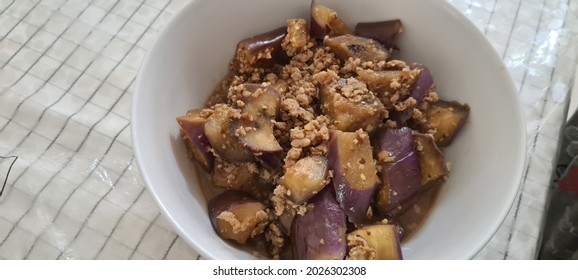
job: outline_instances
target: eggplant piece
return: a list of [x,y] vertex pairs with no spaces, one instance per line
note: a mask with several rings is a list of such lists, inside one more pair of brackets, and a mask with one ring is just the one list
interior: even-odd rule
[[[424,98],[433,85],[433,78],[428,68],[422,65],[417,65],[413,68],[419,70],[419,75],[413,85],[409,95],[404,96],[401,101],[403,101],[411,97],[416,100],[416,104],[420,103]],[[390,114],[390,119],[396,122],[399,127],[403,126],[413,115],[413,109],[415,106],[406,108],[402,111],[392,111]]]
[[411,129],[404,127],[399,129],[383,128],[376,132],[376,148],[378,157],[382,164],[381,176],[382,184],[378,191],[376,199],[376,206],[377,212],[381,215],[396,216],[404,212],[407,205],[416,199],[421,187],[422,178],[418,155],[416,151]]
[[435,129],[434,139],[439,147],[446,147],[450,145],[453,140],[465,123],[469,115],[470,107],[466,104],[461,104],[455,101],[449,102],[448,101],[438,100],[437,102],[428,104],[425,110],[425,114],[430,127]]
[[237,113],[235,110],[224,104],[219,104],[213,107],[213,114],[209,117],[205,123],[204,128],[205,133],[210,144],[213,149],[219,156],[228,161],[233,162],[242,162],[249,161],[254,159],[253,155],[247,150],[231,130],[231,121]]
[[328,186],[323,189],[309,201],[310,208],[306,211],[304,215],[296,215],[292,224],[290,234],[291,244],[294,258],[300,260],[342,260],[345,256],[347,247],[346,240],[346,216],[336,200],[335,195],[332,188]]
[[341,79],[328,85],[323,85],[320,89],[322,106],[321,106],[323,113],[330,117],[333,124],[341,131],[351,132],[362,129],[371,133],[381,123],[387,113],[382,103],[375,95],[375,94],[367,89],[365,84],[354,78],[348,79]]
[[329,8],[325,6],[318,4],[313,0],[311,3],[310,13],[311,11],[311,22],[310,33],[313,38],[323,39],[326,36],[336,36],[348,34],[352,34],[352,30],[339,18],[336,12]]
[[402,21],[398,19],[383,21],[375,22],[368,22],[358,23],[355,27],[354,34],[361,37],[373,39],[382,44],[387,49],[395,48],[395,44],[400,35],[403,31]]
[[243,101],[244,105],[241,113],[247,117],[253,118],[253,121],[260,121],[260,119],[275,119],[279,112],[280,106],[280,94],[273,86],[263,86],[260,84],[254,84],[248,83],[243,85],[244,89],[244,95],[241,100]]
[[421,186],[421,192],[425,192],[430,189],[437,187],[444,183],[447,179],[449,173],[444,155],[437,146],[433,137],[429,134],[418,134],[413,135],[416,144],[422,177]]
[[280,27],[271,31],[248,38],[243,40],[238,43],[237,47],[235,61],[239,63],[258,66],[266,68],[278,63],[282,53],[282,49],[281,44],[287,33],[287,27]]
[[213,170],[213,186],[226,189],[245,190],[250,188],[257,183],[258,177],[258,172],[251,172],[248,163],[231,163],[224,161],[217,161],[217,165],[216,163]]
[[284,151],[274,136],[273,124],[270,122],[264,122],[255,127],[255,130],[247,131],[245,135],[239,137],[245,147],[247,147],[260,162],[270,170],[277,170],[282,166],[282,162]]
[[365,221],[370,203],[378,182],[377,171],[376,165],[372,153],[372,148],[367,133],[362,131],[352,132],[343,132],[336,130],[330,131],[330,137],[328,151],[328,157],[330,168],[333,172],[333,185],[337,196],[337,200],[351,222],[355,224],[360,224]]
[[371,259],[384,260],[401,260],[403,259],[398,230],[396,225],[388,224],[381,224],[377,225],[364,226],[348,234],[348,243],[349,251],[347,259],[367,260]]
[[202,116],[202,110],[189,110],[186,115],[176,118],[177,122],[181,129],[181,134],[187,149],[189,158],[195,160],[206,170],[209,171],[213,168],[214,156],[211,152],[211,146],[204,130],[205,123],[208,119]]
[[285,44],[289,44],[293,49],[301,49],[306,47],[309,42],[310,37],[309,32],[309,28],[307,22],[303,19],[289,19],[287,22],[287,34],[282,45],[285,49],[286,48]]
[[293,165],[287,168],[283,177],[281,184],[290,191],[290,199],[296,204],[300,204],[306,201],[317,193],[327,185],[329,172],[328,171],[328,161],[326,157],[322,156],[309,156],[299,160]]
[[245,84],[244,88],[246,95],[244,94],[241,100],[244,104],[241,110],[241,118],[234,121],[231,127],[231,132],[238,137],[243,146],[247,148],[255,157],[271,170],[277,170],[282,166],[283,150],[274,135],[273,130],[274,126],[273,122],[278,114],[280,106],[280,96],[276,89],[270,86],[264,87],[259,84]]
[[[378,94],[388,92],[391,94],[398,93],[402,95],[408,94],[416,79],[419,74],[419,70],[414,69],[409,71],[395,70],[376,71],[365,69],[357,70],[358,77],[357,78],[367,84],[368,89]],[[384,104],[390,103],[390,101],[381,99]]]
[[264,228],[264,223],[268,222],[268,216],[265,205],[242,192],[233,190],[228,190],[208,202],[208,208],[211,222],[216,232],[221,238],[226,239],[233,240],[241,244],[245,244],[249,238],[254,237],[260,230]]
[[348,35],[344,35],[333,37],[324,38],[324,44],[330,48],[340,60],[346,61],[350,58],[358,58],[363,61],[372,61],[376,62],[383,61],[387,61],[389,57],[389,51],[375,40],[352,35],[346,34]]

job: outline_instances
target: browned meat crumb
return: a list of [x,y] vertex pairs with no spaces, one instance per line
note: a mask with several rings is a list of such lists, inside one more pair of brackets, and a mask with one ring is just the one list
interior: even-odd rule
[[350,233],[347,237],[347,244],[349,249],[348,254],[346,257],[347,260],[376,260],[376,254],[375,250],[368,245],[366,240],[358,236]]
[[440,99],[439,98],[436,92],[433,91],[429,91],[424,98],[425,101],[430,102],[436,102]]
[[416,149],[416,151],[421,152],[423,150],[423,146],[420,141],[415,141]]
[[386,67],[389,69],[396,69],[400,70],[405,69],[409,69],[409,66],[405,63],[407,62],[400,60],[396,60],[394,59],[387,62],[386,63]]
[[256,217],[255,217],[258,222],[254,229],[252,231],[250,236],[253,237],[263,233],[266,227],[269,223],[269,214],[262,210],[256,213]]
[[326,86],[332,83],[337,82],[340,78],[338,74],[335,71],[329,70],[325,71],[321,71],[313,75],[313,79],[316,84]]
[[413,110],[412,115],[412,119],[418,123],[423,124],[425,124],[427,121],[426,115],[422,113],[423,112],[416,108],[411,109]]
[[290,136],[292,140],[291,145],[293,147],[302,148],[306,148],[310,146],[314,146],[319,144],[324,141],[329,141],[329,128],[328,130],[329,119],[323,115],[317,117],[317,118],[308,122],[302,127],[296,127],[290,130]]
[[339,66],[340,63],[337,57],[332,53],[328,47],[324,47],[322,48],[318,48],[315,52],[313,60],[313,73],[317,73],[326,70],[330,70],[334,72],[338,72],[340,67]]
[[285,159],[285,166],[288,167],[293,165],[299,159],[300,159],[303,153],[303,148],[293,147],[287,152],[287,155]]
[[403,111],[407,109],[412,108],[416,105],[417,101],[412,97],[410,97],[405,100],[400,102],[396,102],[394,105],[394,108],[398,111]]
[[270,247],[269,252],[271,254],[272,258],[276,260],[280,259],[281,252],[286,243],[286,239],[284,235],[279,227],[276,223],[270,223],[265,232],[266,240],[270,243]]
[[377,154],[377,159],[378,161],[383,163],[392,162],[395,160],[395,157],[390,156],[388,152],[386,151],[382,151]]
[[386,123],[387,127],[393,128],[397,128],[397,123],[395,121],[391,120],[386,120],[385,125]]
[[291,207],[287,207],[290,202],[287,198],[287,192],[288,190],[282,185],[278,185],[273,192],[271,199],[272,204],[274,208],[274,214],[277,216],[281,216],[285,211],[289,211],[289,209]]
[[297,100],[290,98],[282,101],[281,106],[282,109],[287,112],[288,115],[293,118],[298,118],[304,121],[309,121],[313,119],[315,115],[311,112],[307,110],[302,107],[301,106]]
[[351,76],[359,69],[363,69],[361,66],[362,62],[361,59],[357,58],[349,58],[339,70],[340,74],[347,76]]
[[309,209],[309,207],[314,207],[314,205],[300,204],[302,205],[298,205],[295,210],[297,215],[303,216]]

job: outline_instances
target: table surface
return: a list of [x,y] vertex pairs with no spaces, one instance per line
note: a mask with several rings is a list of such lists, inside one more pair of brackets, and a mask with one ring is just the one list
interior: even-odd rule
[[[177,235],[155,205],[140,176],[133,154],[130,131],[130,108],[135,78],[142,60],[163,27],[188,1],[183,0],[0,0],[0,187],[7,176],[5,189],[0,201],[0,259],[197,259],[202,258]],[[504,60],[517,86],[526,117],[528,141],[527,163],[520,192],[504,223],[492,239],[475,259],[534,259],[539,242],[551,176],[561,127],[566,117],[569,95],[576,63],[577,4],[566,0],[448,0],[483,32]]]

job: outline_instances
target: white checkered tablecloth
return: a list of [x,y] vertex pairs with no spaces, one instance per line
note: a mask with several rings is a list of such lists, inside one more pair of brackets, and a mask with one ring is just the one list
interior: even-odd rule
[[[188,0],[0,0],[0,187],[8,173],[5,189],[0,202],[0,259],[199,259],[199,255],[177,236],[155,205],[145,187],[135,163],[130,134],[130,106],[134,83],[141,61],[162,28]],[[535,255],[560,128],[565,118],[569,90],[576,63],[577,3],[566,0],[449,0],[483,31],[503,58],[520,90],[520,96],[526,112],[529,144],[528,161],[521,192],[505,223],[492,240],[476,257],[480,259],[532,259]]]

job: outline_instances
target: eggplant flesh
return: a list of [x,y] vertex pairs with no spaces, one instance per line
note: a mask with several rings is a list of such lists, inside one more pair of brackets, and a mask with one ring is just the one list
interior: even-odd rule
[[253,155],[247,150],[231,130],[232,123],[237,112],[232,108],[224,104],[219,104],[214,107],[213,114],[209,117],[207,119],[204,126],[204,131],[211,146],[218,155],[224,159],[231,162],[246,162],[254,159]]
[[428,106],[425,110],[425,114],[430,127],[436,130],[434,136],[436,144],[440,147],[448,147],[467,121],[470,109],[468,105],[459,103],[454,101],[450,102],[442,100],[438,100],[437,102],[428,104]]
[[370,143],[368,134],[362,131],[350,132],[343,132],[336,130],[331,131],[328,156],[330,167],[333,173],[333,186],[337,196],[337,200],[345,212],[351,222],[355,224],[361,224],[367,219],[367,212],[378,182],[377,169],[372,153],[372,149]]
[[336,12],[329,8],[325,6],[318,4],[313,0],[311,3],[310,13],[311,11],[311,25],[310,32],[312,37],[315,38],[322,39],[326,36],[336,36],[348,34],[352,34],[352,31],[338,16]]
[[225,189],[246,190],[257,183],[258,177],[258,173],[251,171],[247,163],[232,163],[225,161],[217,160],[215,165],[213,169],[213,186]]
[[350,58],[359,59],[362,61],[371,61],[376,62],[383,61],[387,61],[389,57],[389,51],[376,41],[375,40],[347,34],[348,35],[344,35],[333,37],[324,38],[324,44],[330,48],[340,60],[346,61]]
[[445,182],[449,174],[445,158],[442,152],[435,143],[433,136],[429,134],[422,134],[416,133],[414,136],[418,153],[420,169],[421,169],[422,179],[421,183],[422,187],[421,192],[424,192],[439,186]]
[[329,181],[328,178],[329,173],[328,166],[328,161],[326,157],[322,156],[310,156],[298,160],[294,165],[287,168],[283,177],[282,183],[290,192],[290,198],[296,205],[306,201],[317,193],[327,185]]
[[211,145],[205,133],[204,128],[207,119],[201,116],[201,110],[189,110],[185,116],[179,117],[176,119],[181,129],[181,134],[187,149],[189,157],[199,163],[207,171],[212,169],[214,160],[214,156],[211,152]]
[[233,121],[233,125],[231,125],[231,133],[237,136],[240,142],[250,152],[264,165],[271,170],[278,170],[282,165],[283,149],[275,137],[273,131],[273,122],[278,114],[280,106],[280,95],[276,89],[270,86],[264,87],[259,84],[245,84],[243,97],[241,100],[243,105],[241,109],[241,118]]
[[[382,122],[386,113],[385,107],[373,92],[367,90],[365,83],[351,77],[350,79],[341,79],[328,85],[321,86],[320,90],[322,102],[322,111],[331,118],[332,122],[340,131],[351,132],[362,129],[371,133]],[[354,89],[352,91],[365,92],[358,95],[354,95],[350,92],[344,92],[344,88]]]
[[349,253],[347,259],[370,260],[370,259],[385,260],[401,260],[403,259],[398,230],[395,224],[379,224],[377,225],[363,226],[348,234],[348,241]]
[[364,69],[357,71],[358,76],[357,78],[367,84],[368,89],[378,94],[383,103],[387,104],[391,102],[388,98],[384,99],[384,93],[386,92],[392,95],[396,93],[400,95],[405,95],[409,94],[412,85],[414,84],[415,80],[419,74],[419,70],[414,69],[409,71],[397,70],[392,70],[376,71]]

